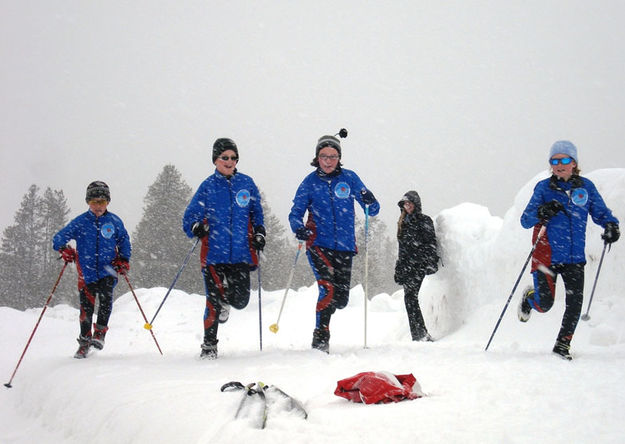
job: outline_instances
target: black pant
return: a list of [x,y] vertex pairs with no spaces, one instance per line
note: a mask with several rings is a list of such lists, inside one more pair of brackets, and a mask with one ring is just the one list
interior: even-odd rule
[[204,344],[217,344],[218,319],[222,309],[222,303],[227,304],[237,309],[242,309],[246,307],[249,301],[250,295],[250,286],[249,265],[245,263],[237,264],[220,264],[210,265],[203,269],[206,294],[206,306],[203,317],[204,327]]
[[535,295],[527,301],[532,307],[539,312],[546,312],[550,310],[554,304],[556,283],[556,279],[558,274],[562,276],[566,292],[566,306],[557,340],[569,345],[572,338],[579,320],[582,308],[583,300],[584,276],[584,268],[585,264],[556,264],[549,267],[555,276],[546,274],[539,270],[533,272]]
[[418,298],[418,294],[425,275],[421,273],[418,273],[412,277],[403,285],[404,289],[404,298],[412,340],[417,341],[424,339],[428,333],[419,304]]
[[104,327],[107,326],[112,311],[113,301],[113,290],[117,282],[115,278],[110,276],[88,284],[80,288],[79,294],[80,300],[80,334],[84,337],[91,337],[92,318],[93,318],[96,296],[99,300],[99,305],[97,319],[97,324]]
[[329,326],[331,315],[338,309],[344,308],[348,304],[350,286],[353,252],[341,251],[320,247],[314,246],[307,250],[307,255],[319,287],[319,294],[316,309],[316,328],[319,329],[329,330]]

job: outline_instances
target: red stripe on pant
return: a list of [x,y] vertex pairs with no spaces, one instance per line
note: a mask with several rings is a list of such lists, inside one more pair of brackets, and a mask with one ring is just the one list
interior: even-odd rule
[[334,294],[334,287],[331,282],[324,280],[319,280],[317,285],[322,286],[326,289],[326,295],[320,300],[318,300],[316,307],[316,312],[320,312],[327,308],[333,300]]

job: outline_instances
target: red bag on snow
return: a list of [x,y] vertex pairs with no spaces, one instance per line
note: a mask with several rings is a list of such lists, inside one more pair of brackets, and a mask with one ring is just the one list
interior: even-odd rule
[[413,374],[400,375],[396,375],[386,372],[363,372],[351,377],[338,381],[334,394],[354,402],[363,402],[367,404],[398,402],[405,399],[413,400],[424,396],[420,386]]

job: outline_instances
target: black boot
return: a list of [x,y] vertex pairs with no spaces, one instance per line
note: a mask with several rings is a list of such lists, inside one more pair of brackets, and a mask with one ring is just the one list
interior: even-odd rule
[[91,346],[98,350],[103,350],[105,343],[105,337],[107,330],[108,332],[108,327],[93,323],[94,333],[91,339]]
[[217,347],[217,340],[208,342],[206,340],[201,346],[200,359],[215,360],[218,356]]
[[553,353],[557,355],[559,357],[565,360],[570,361],[572,360],[572,357],[570,353],[570,344],[560,341],[556,341],[556,342],[553,349]]
[[330,334],[329,330],[321,328],[315,328],[313,332],[313,337],[311,345],[313,349],[316,349],[329,354],[329,344]]
[[74,353],[74,358],[79,359],[83,359],[87,357],[91,344],[91,338],[89,337],[84,336],[80,335],[77,339],[79,346],[78,350]]

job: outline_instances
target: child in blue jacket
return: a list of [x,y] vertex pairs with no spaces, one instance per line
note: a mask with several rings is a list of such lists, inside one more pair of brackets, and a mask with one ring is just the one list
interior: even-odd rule
[[521,223],[524,228],[534,228],[534,243],[541,227],[546,225],[546,232],[538,242],[532,261],[533,286],[524,291],[518,310],[519,319],[523,322],[528,322],[533,309],[539,312],[545,312],[553,307],[557,274],[561,275],[566,289],[566,307],[553,352],[564,359],[571,360],[570,346],[582,309],[584,281],[585,251],[585,242],[587,219],[589,214],[593,221],[604,228],[603,240],[609,244],[617,241],[620,235],[618,218],[614,217],[591,181],[579,175],[577,148],[570,141],[556,141],[550,149],[549,163],[553,174],[550,178],[542,180],[535,186],[533,194],[521,217]]
[[[53,248],[59,252],[66,263],[76,262],[80,300],[80,334],[78,338],[79,347],[74,357],[79,359],[87,356],[90,346],[100,350],[104,347],[105,339],[113,304],[113,290],[117,283],[117,273],[127,274],[131,252],[131,245],[129,236],[121,219],[106,209],[111,199],[108,185],[101,181],[95,181],[88,185],[86,193],[86,201],[90,209],[74,219],[53,237]],[[93,324],[94,329],[93,334],[91,329],[96,298],[99,299],[97,322]],[[68,245],[69,240],[75,240],[76,249]]]
[[[323,136],[318,140],[315,156],[311,164],[317,169],[308,175],[298,187],[289,216],[290,225],[298,240],[306,242],[308,260],[318,283],[319,293],[316,309],[316,325],[313,333],[312,348],[328,353],[330,334],[329,325],[331,317],[335,310],[344,308],[348,302],[351,278],[352,258],[356,252],[354,200],[364,209],[369,206],[369,215],[374,216],[378,214],[380,207],[372,192],[367,189],[355,172],[342,168],[340,140],[333,136]],[[307,211],[308,215],[306,223],[302,221]]]
[[238,148],[233,140],[226,138],[219,138],[214,142],[212,156],[216,171],[201,184],[189,204],[183,216],[183,229],[189,237],[197,237],[202,240],[201,263],[206,292],[206,305],[204,313],[204,339],[202,344],[200,358],[205,359],[217,359],[217,336],[218,324],[226,322],[229,315],[230,306],[240,310],[248,305],[250,294],[250,268],[257,264],[256,255],[265,245],[265,230],[260,194],[252,178],[236,170],[239,158]]

